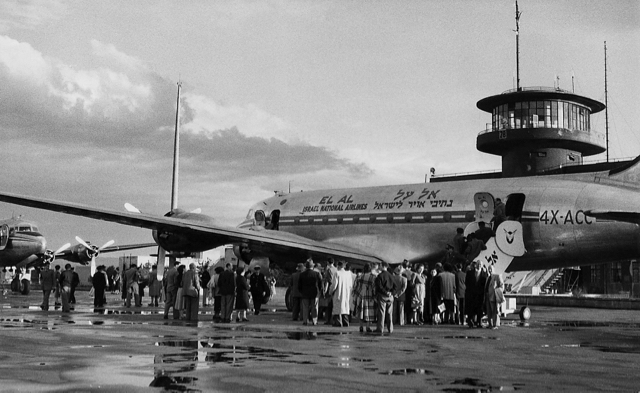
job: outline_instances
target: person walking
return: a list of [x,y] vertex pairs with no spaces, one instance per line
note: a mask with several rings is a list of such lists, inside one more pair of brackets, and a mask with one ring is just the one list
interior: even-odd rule
[[484,302],[484,290],[488,276],[482,270],[482,262],[478,260],[472,262],[469,270],[466,275],[465,282],[465,307],[467,314],[467,322],[469,327],[481,327],[481,321],[483,314],[482,309]]
[[173,308],[173,319],[179,319],[180,315],[179,310],[176,310],[175,306],[179,284],[178,281],[178,273],[177,269],[174,265],[169,267],[165,274],[163,281],[164,281],[165,298],[164,311],[164,319],[168,319],[168,314],[170,309]]
[[43,294],[43,300],[41,305],[41,309],[45,311],[49,310],[49,302],[51,291],[56,288],[56,280],[55,273],[50,267],[50,262],[45,262],[43,268],[40,273],[40,282]]
[[504,285],[503,280],[500,274],[493,274],[493,268],[490,264],[487,269],[488,273],[485,289],[485,308],[487,312],[487,317],[489,321],[489,327],[496,330],[500,325],[499,307],[505,300],[503,293],[503,287]]
[[71,269],[71,264],[67,263],[65,266],[65,269],[60,275],[59,283],[61,288],[62,308],[62,312],[70,312],[70,300],[71,288],[73,280],[73,273]]
[[245,277],[245,266],[237,267],[236,280],[236,287],[235,310],[237,311],[236,322],[248,322],[247,314],[247,310],[249,307],[249,286]]
[[105,272],[105,267],[101,264],[97,269],[91,280],[94,291],[94,308],[100,308],[104,306],[105,296],[105,291],[108,285],[108,281]]
[[301,299],[302,313],[301,318],[303,322],[303,325],[307,325],[310,320],[312,325],[317,325],[318,317],[318,299],[322,292],[322,278],[319,272],[315,271],[313,262],[310,257],[306,262],[306,270],[301,273],[298,283],[298,289],[301,294]]
[[270,293],[270,287],[265,276],[261,271],[259,264],[254,267],[254,272],[250,278],[250,290],[252,297],[254,305],[254,315],[259,315],[261,311],[262,304],[264,304]]
[[301,294],[298,287],[300,274],[305,269],[304,264],[298,263],[295,271],[291,277],[291,291],[290,291],[292,303],[292,320],[297,322],[300,317],[301,299]]
[[138,269],[136,264],[132,263],[129,268],[125,272],[125,281],[127,286],[126,307],[131,307],[131,298],[134,297],[134,305],[139,308],[139,298],[140,300],[139,291],[139,285],[138,287],[139,276]]
[[200,279],[197,273],[195,263],[189,263],[189,270],[183,274],[182,282],[184,306],[184,310],[185,320],[190,321],[198,321],[200,286]]
[[236,289],[236,278],[232,270],[232,264],[227,263],[224,271],[220,273],[218,280],[218,287],[221,298],[221,322],[226,323],[230,323],[234,305]]

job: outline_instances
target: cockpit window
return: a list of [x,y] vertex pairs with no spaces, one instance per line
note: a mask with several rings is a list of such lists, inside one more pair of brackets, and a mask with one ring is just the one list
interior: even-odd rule
[[31,232],[32,230],[30,226],[19,226],[18,228],[17,226],[17,231],[20,232]]
[[253,219],[254,217],[254,210],[252,209],[250,209],[247,214],[246,219]]

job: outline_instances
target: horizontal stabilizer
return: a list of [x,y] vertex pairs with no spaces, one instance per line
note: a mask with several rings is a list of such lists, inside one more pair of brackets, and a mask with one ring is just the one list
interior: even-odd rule
[[614,221],[627,222],[635,224],[640,224],[640,212],[621,211],[611,210],[589,210],[585,211],[585,216],[593,217],[600,220],[610,220]]

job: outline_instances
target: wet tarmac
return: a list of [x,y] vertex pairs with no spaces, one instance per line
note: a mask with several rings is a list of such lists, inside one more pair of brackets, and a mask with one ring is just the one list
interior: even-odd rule
[[163,319],[161,309],[156,307],[124,308],[117,295],[109,295],[106,310],[93,310],[88,292],[77,293],[78,304],[71,313],[63,314],[58,310],[40,311],[40,294],[34,291],[28,296],[10,294],[0,297],[0,391],[45,392],[137,392],[142,391],[241,392],[284,391],[298,392],[383,391],[486,392],[497,391],[640,391],[640,311],[534,307],[531,320],[524,324],[511,314],[498,330],[478,329],[449,325],[396,327],[392,335],[378,336],[359,332],[357,321],[351,327],[307,326],[291,321],[280,294],[262,315],[249,317],[250,322],[222,324],[212,322],[211,308],[202,309],[198,323]]

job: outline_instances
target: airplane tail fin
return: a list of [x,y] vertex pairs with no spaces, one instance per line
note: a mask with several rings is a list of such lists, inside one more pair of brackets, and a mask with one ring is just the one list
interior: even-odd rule
[[619,184],[623,186],[635,188],[640,188],[640,155],[627,164],[621,167],[613,169],[596,178],[596,181],[601,182],[611,182]]

